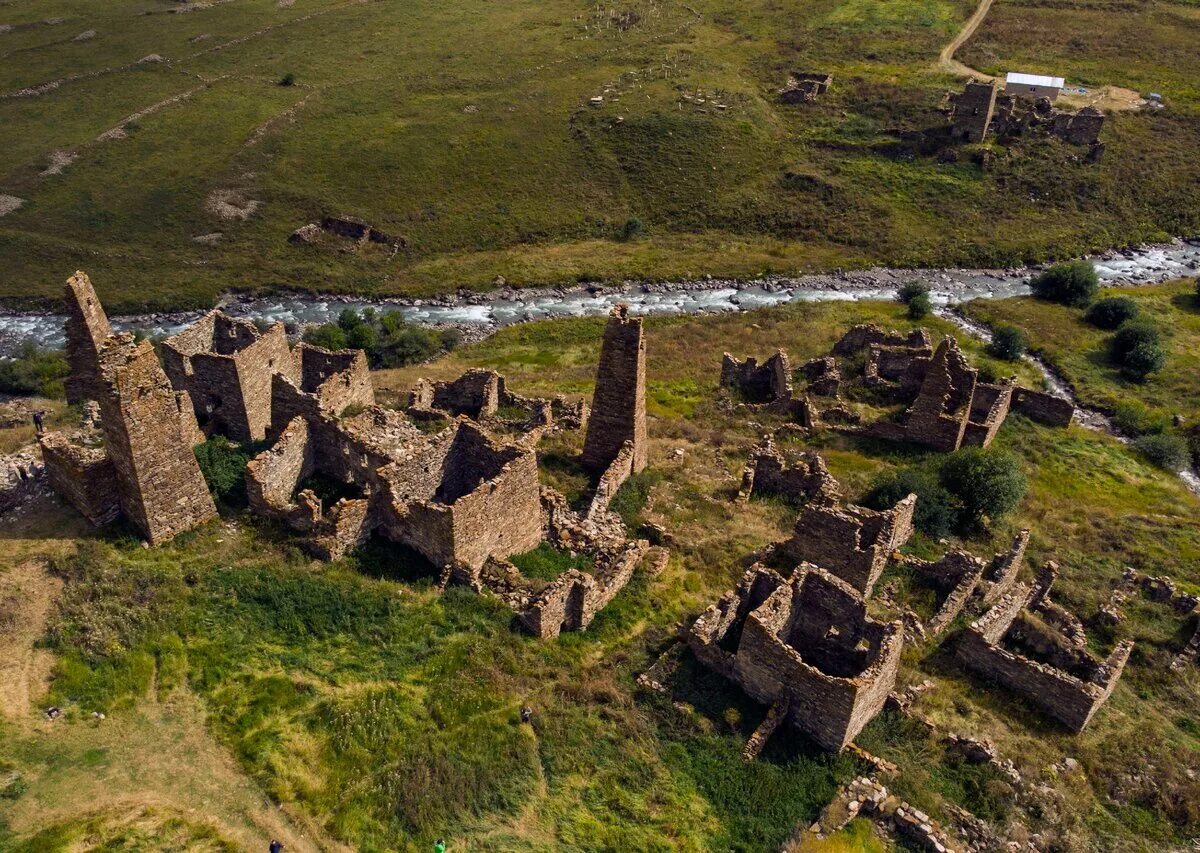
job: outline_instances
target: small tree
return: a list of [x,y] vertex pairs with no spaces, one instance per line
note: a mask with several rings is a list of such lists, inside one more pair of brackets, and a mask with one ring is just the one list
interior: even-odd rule
[[621,242],[626,242],[637,238],[645,234],[646,229],[642,221],[636,217],[631,217],[625,221],[620,230],[618,238]]
[[992,340],[988,347],[988,352],[997,358],[1008,361],[1016,361],[1022,358],[1026,351],[1028,344],[1026,336],[1020,329],[1010,326],[1001,326],[995,330]]
[[961,508],[959,525],[965,528],[977,527],[986,519],[996,520],[1017,506],[1027,491],[1027,480],[1017,459],[1009,453],[978,448],[966,448],[951,454],[943,464],[939,476],[940,483],[958,502]]
[[1134,299],[1127,297],[1108,297],[1099,300],[1090,306],[1084,316],[1085,321],[1101,329],[1114,330],[1118,328],[1124,323],[1139,318],[1140,308]]
[[245,504],[245,471],[250,455],[243,449],[222,436],[216,436],[195,447],[194,451],[202,473],[210,490],[218,501],[228,505],[240,506]]
[[907,303],[908,307],[907,313],[909,318],[915,320],[922,319],[930,314],[932,310],[932,302],[927,292],[923,292],[912,297]]
[[1150,374],[1161,370],[1165,363],[1166,357],[1159,343],[1140,343],[1124,356],[1122,364],[1122,371],[1129,377],[1139,381],[1144,381]]
[[1112,339],[1111,358],[1129,376],[1139,380],[1160,369],[1165,362],[1165,354],[1162,349],[1159,331],[1155,325],[1147,320],[1133,320],[1122,325]]
[[909,304],[915,298],[922,295],[928,296],[930,292],[930,287],[924,282],[918,280],[914,280],[905,284],[898,290],[897,295],[898,301],[904,304]]
[[305,329],[303,336],[304,342],[330,350],[346,349],[346,335],[344,330],[336,324],[327,323],[319,326],[311,326]]
[[882,510],[888,509],[911,493],[917,494],[918,498],[914,513],[914,524],[918,530],[933,538],[941,538],[949,535],[957,525],[958,514],[953,497],[939,482],[934,473],[918,468],[906,468],[896,471],[888,471],[877,476],[872,482],[870,490],[862,501],[863,505],[873,509]]
[[1031,286],[1034,295],[1042,299],[1076,307],[1082,307],[1092,301],[1098,288],[1098,276],[1093,265],[1089,262],[1080,260],[1068,263],[1055,264],[1032,279]]

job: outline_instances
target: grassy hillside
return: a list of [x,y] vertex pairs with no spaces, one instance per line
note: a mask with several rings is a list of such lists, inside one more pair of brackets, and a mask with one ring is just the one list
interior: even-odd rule
[[[732,502],[731,493],[749,448],[774,421],[724,411],[714,404],[721,352],[762,355],[782,344],[798,360],[824,353],[847,325],[863,320],[909,329],[898,304],[801,304],[752,314],[648,320],[649,469],[618,499],[628,516],[662,523],[673,536],[671,564],[653,581],[639,574],[586,632],[543,643],[515,631],[507,608],[463,589],[433,590],[429,569],[402,551],[377,544],[332,565],[309,560],[276,531],[235,515],[151,551],[117,531],[97,538],[52,503],[6,527],[0,579],[39,555],[49,556],[66,585],[48,623],[46,644],[57,660],[47,699],[68,712],[53,725],[24,716],[0,722],[0,773],[16,774],[21,784],[0,810],[15,845],[35,838],[130,837],[135,831],[216,848],[223,840],[283,831],[237,816],[253,807],[255,790],[284,806],[272,812],[313,838],[369,850],[424,850],[441,835],[457,850],[770,850],[812,819],[840,782],[862,769],[850,758],[823,756],[797,734],[777,733],[759,761],[746,765],[738,753],[765,711],[684,657],[676,683],[681,704],[636,688],[634,678],[675,641],[678,631],[740,576],[746,554],[787,534],[795,510],[773,501]],[[1018,701],[963,674],[943,644],[929,643],[906,650],[901,680],[935,682],[919,706],[943,730],[990,738],[1030,782],[1045,786],[1032,802],[978,768],[953,760],[933,734],[884,714],[858,740],[901,767],[891,787],[941,820],[959,804],[999,826],[1019,820],[1061,850],[1171,848],[1200,833],[1200,791],[1186,773],[1200,764],[1200,678],[1165,670],[1184,626],[1149,604],[1132,606],[1115,636],[1137,638],[1138,648],[1114,695],[1083,735],[1071,736]],[[1019,456],[1031,489],[1015,513],[965,542],[980,554],[1001,548],[1022,525],[1033,528],[1029,559],[1056,558],[1064,567],[1055,598],[1089,615],[1127,565],[1170,574],[1188,589],[1200,589],[1200,530],[1194,523],[1198,502],[1170,475],[1152,468],[1117,443],[1081,429],[1052,430],[1012,417],[997,442]],[[420,375],[447,376],[476,365],[497,367],[518,392],[590,393],[602,321],[567,320],[517,326],[429,366],[375,374],[387,400]],[[156,782],[164,740],[200,701],[210,732],[243,772],[201,821],[180,801],[196,762],[179,761],[175,777]],[[825,435],[813,440],[852,496],[861,495],[876,472],[929,459],[925,452]],[[858,849],[873,842],[860,824],[827,849]],[[1004,373],[973,341],[961,341],[971,358]],[[1067,755],[1080,761],[1081,773],[1061,774],[1051,768]],[[112,731],[145,732],[117,750]],[[535,708],[532,726],[518,724],[523,704]],[[546,450],[577,451],[579,435]],[[918,536],[913,548],[942,550]]]
[[[498,274],[517,284],[628,276],[740,275],[869,264],[1002,264],[1198,230],[1200,211],[1190,187],[1200,181],[1198,98],[1179,45],[1194,43],[1195,7],[1165,3],[1087,8],[999,42],[984,25],[988,67],[1007,66],[1076,37],[1080,16],[1088,16],[1089,65],[1044,62],[1090,81],[1163,89],[1172,103],[1167,112],[1113,116],[1105,133],[1108,154],[1098,166],[1079,163],[1078,151],[1054,142],[1024,142],[984,173],[969,157],[950,165],[901,141],[900,133],[944,125],[938,104],[959,81],[933,70],[938,52],[972,11],[969,0],[819,0],[803,7],[746,0],[634,0],[617,6],[550,0],[508,6],[475,0],[433,4],[419,0],[225,0],[218,2],[25,0],[0,6],[0,90],[0,192],[26,201],[0,220],[0,298],[23,303],[57,295],[62,279],[77,267],[89,269],[109,309],[207,304],[228,288],[295,287],[334,291],[418,294],[489,285]],[[288,233],[326,213],[357,215],[406,241],[403,249],[289,246]],[[815,105],[784,106],[774,96],[790,69],[831,71],[835,87]],[[1161,50],[1122,36],[1133,20]],[[630,242],[618,239],[635,218],[646,232]],[[1030,10],[1000,5],[998,25]],[[221,218],[217,202],[229,203],[248,218]]]

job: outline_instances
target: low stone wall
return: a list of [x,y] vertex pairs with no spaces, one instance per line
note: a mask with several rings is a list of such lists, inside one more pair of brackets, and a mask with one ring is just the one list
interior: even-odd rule
[[595,618],[628,583],[649,546],[645,539],[627,542],[623,548],[599,557],[594,575],[574,569],[564,573],[541,590],[518,615],[519,621],[526,630],[540,638],[553,638],[565,630],[585,630]]
[[1071,423],[1075,408],[1070,401],[1046,393],[1023,388],[1016,388],[1013,393],[1012,410],[1017,412],[1031,419],[1050,426],[1065,427]]
[[795,501],[813,501],[826,504],[835,502],[841,495],[841,486],[829,472],[822,458],[814,452],[804,453],[795,466],[789,467],[783,456],[776,448],[772,436],[768,435],[752,451],[743,473],[738,499],[743,502],[748,501],[753,494],[776,495]]
[[64,433],[47,433],[40,438],[40,445],[46,476],[51,488],[95,526],[104,526],[115,520],[120,514],[119,496],[117,491],[116,476],[112,463],[103,447],[76,444]]

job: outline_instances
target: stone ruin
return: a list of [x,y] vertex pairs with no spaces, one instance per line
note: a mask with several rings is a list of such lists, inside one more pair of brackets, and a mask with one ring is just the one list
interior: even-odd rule
[[782,453],[777,449],[773,437],[768,433],[752,451],[743,472],[738,498],[742,502],[748,501],[753,494],[782,497],[786,500],[796,502],[814,501],[821,504],[837,502],[841,494],[840,484],[829,472],[822,457],[814,452],[802,453],[795,465],[789,465]]
[[[404,413],[377,406],[365,354],[358,350],[331,351],[302,343],[290,350],[282,325],[261,333],[254,325],[214,311],[163,344],[163,369],[150,342],[113,334],[86,274],[78,273],[67,283],[68,352],[75,398],[98,400],[101,426],[40,437],[46,481],[93,524],[104,526],[123,514],[155,545],[217,514],[193,450],[209,433],[244,442],[267,439],[271,444],[247,464],[246,485],[250,511],[298,533],[305,548],[322,559],[337,559],[375,534],[413,549],[440,570],[440,579],[491,590],[513,606],[522,625],[540,637],[585,628],[629,580],[650,545],[643,540],[627,541],[622,521],[608,507],[623,482],[646,465],[645,350],[641,321],[630,317],[624,305],[615,308],[603,339],[594,403],[604,416],[589,420],[586,404],[521,397],[509,392],[501,375],[475,370],[450,383],[419,382],[410,409],[453,419],[447,427],[430,435]],[[549,430],[587,427],[582,463],[598,477],[586,509],[576,512],[558,492],[540,486],[534,440]],[[571,570],[549,583],[524,578],[506,558],[531,550],[547,538],[556,547],[589,556],[595,571]],[[486,427],[505,424],[532,433],[514,441],[494,437]]]
[[631,466],[633,474],[645,469],[647,458],[647,442],[645,408],[645,345],[641,320],[630,316],[626,305],[620,304],[614,308],[604,332],[597,374],[598,378],[591,406],[581,461],[586,469],[600,474],[609,468],[627,442],[632,444]]
[[882,623],[867,616],[865,599],[852,587],[821,568],[803,562],[788,580],[761,565],[750,568],[737,588],[729,592],[698,618],[689,631],[688,644],[699,661],[734,682],[759,702],[773,707],[772,724],[785,720],[805,732],[825,750],[840,751],[881,711],[897,677],[903,641],[900,622]]
[[358,250],[370,244],[375,244],[392,248],[394,252],[404,248],[406,241],[402,238],[384,232],[355,217],[326,215],[317,223],[309,223],[298,228],[289,235],[288,242],[294,245],[314,244],[321,241],[326,235],[350,241],[352,245],[351,250]]
[[956,651],[957,658],[971,670],[1019,695],[1074,732],[1080,732],[1113,691],[1132,650],[1132,641],[1121,641],[1104,661],[1087,651],[1087,636],[1081,621],[1048,597],[1058,567],[1053,562],[1044,565],[1033,588],[1018,582],[964,632]]
[[581,429],[586,428],[590,409],[585,401],[573,401],[561,395],[549,399],[525,397],[509,391],[504,377],[495,371],[483,369],[471,369],[453,381],[433,381],[423,378],[418,379],[410,392],[407,412],[411,418],[422,420],[435,420],[464,415],[489,426],[522,432],[527,443],[535,443],[544,432],[555,426],[567,429]]
[[149,341],[136,342],[130,333],[114,334],[86,275],[78,272],[66,284],[68,360],[72,367],[71,389],[74,400],[95,399],[99,404],[103,440],[79,443],[55,432],[42,436],[40,442],[49,482],[87,517],[104,523],[122,514],[154,545],[215,517],[216,509],[191,448],[202,438],[187,391],[173,389]]
[[201,429],[225,435],[238,442],[263,440],[271,423],[271,380],[275,372],[295,378],[296,371],[283,323],[277,323],[262,333],[253,323],[213,311],[185,330],[163,341],[161,347],[163,367],[173,386],[190,396]]
[[869,597],[890,556],[907,542],[913,532],[913,518],[917,497],[911,493],[889,510],[878,511],[855,505],[811,502],[803,506],[795,523],[791,538],[774,546],[772,554],[789,562],[808,562],[821,566],[864,596]]
[[832,82],[832,75],[825,73],[791,72],[785,85],[778,93],[781,102],[788,104],[810,103],[827,92]]
[[719,387],[736,392],[745,403],[753,405],[787,405],[791,401],[793,392],[791,367],[787,353],[782,350],[778,350],[761,365],[754,356],[741,361],[728,353],[723,354]]
[[[1023,388],[1008,380],[995,384],[978,381],[978,371],[969,365],[953,337],[948,336],[933,350],[928,332],[922,328],[906,334],[886,332],[875,325],[854,326],[833,346],[833,357],[855,358],[866,349],[861,380],[881,400],[908,404],[907,410],[896,420],[884,419],[860,426],[857,414],[841,403],[821,409],[811,398],[839,395],[842,384],[840,378],[831,395],[829,382],[813,382],[804,396],[802,423],[827,426],[842,432],[924,445],[947,453],[965,446],[988,447],[1012,409],[1045,425],[1068,426],[1075,410],[1070,402],[1046,393]],[[821,376],[829,376],[838,366],[822,359]]]
[[1191,620],[1195,623],[1191,638],[1172,659],[1170,668],[1177,671],[1200,662],[1200,597],[1191,593],[1180,591],[1172,579],[1165,576],[1149,576],[1128,566],[1106,602],[1100,607],[1096,617],[1097,622],[1106,625],[1118,625],[1124,620],[1124,605],[1129,598],[1140,593],[1152,602],[1167,606],[1186,621]]
[[1057,137],[1071,144],[1089,147],[1089,159],[1094,162],[1102,156],[1104,145],[1098,141],[1105,121],[1105,114],[1091,105],[1073,113],[1054,108],[1049,99],[1043,97],[1034,101],[1000,92],[998,81],[969,81],[963,92],[950,95],[953,138],[972,143],[980,143],[992,132],[1001,140],[1029,133],[1041,133]]
[[[954,853],[961,849],[952,842],[943,827],[924,812],[890,792],[887,787],[870,777],[860,776],[844,786],[822,812],[818,819],[805,833],[822,840],[841,830],[857,817],[872,818],[886,829],[890,829],[905,840],[913,849],[930,851],[934,853]],[[785,849],[793,849],[789,844]]]
[[0,456],[0,514],[6,513],[22,505],[42,491],[47,481],[44,463],[30,450],[26,449],[16,453]]

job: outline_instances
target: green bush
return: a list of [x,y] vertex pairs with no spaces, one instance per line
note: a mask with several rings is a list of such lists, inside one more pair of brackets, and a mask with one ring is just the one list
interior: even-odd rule
[[279,81],[279,86],[288,87],[295,85],[295,74],[291,72],[287,72]]
[[960,528],[976,527],[988,519],[994,521],[1016,507],[1024,496],[1027,489],[1027,480],[1016,457],[1006,452],[977,448],[965,448],[946,457],[939,474],[940,483],[957,501],[960,507]]
[[400,312],[392,311],[380,314],[369,307],[360,314],[353,309],[347,308],[340,313],[337,322],[307,328],[303,340],[314,345],[330,349],[357,348],[366,352],[373,368],[391,368],[426,361],[441,352],[453,350],[461,342],[461,333],[455,328],[435,330],[408,324]]
[[1180,436],[1164,434],[1148,434],[1135,439],[1132,446],[1154,465],[1168,471],[1178,472],[1188,467],[1190,463],[1190,453],[1187,441]]
[[1140,313],[1139,307],[1136,301],[1129,297],[1121,297],[1102,298],[1089,307],[1084,316],[1085,321],[1096,327],[1107,330],[1114,330],[1118,328],[1124,323],[1138,318]]
[[1172,419],[1169,413],[1160,409],[1151,409],[1138,400],[1123,400],[1115,406],[1113,420],[1118,429],[1126,435],[1135,436],[1163,433],[1169,429]]
[[1120,366],[1123,372],[1135,379],[1144,379],[1147,375],[1160,369],[1165,362],[1165,354],[1162,349],[1159,331],[1155,325],[1147,320],[1135,320],[1124,323],[1117,331],[1112,341],[1111,354],[1113,362]]
[[907,315],[910,319],[917,320],[922,319],[930,314],[932,310],[932,303],[928,293],[919,293],[911,298],[907,303],[908,307]]
[[195,454],[209,489],[217,500],[228,505],[240,506],[245,504],[245,467],[253,455],[249,450],[232,442],[222,436],[217,436],[195,447]]
[[305,329],[302,338],[305,343],[331,350],[338,350],[345,349],[347,344],[345,331],[337,324],[327,323],[317,326],[310,326]]
[[69,374],[69,368],[63,350],[42,350],[32,344],[26,344],[17,358],[0,361],[0,392],[18,395],[36,395],[57,399],[65,396],[64,381]]
[[950,535],[958,525],[959,515],[953,496],[940,484],[937,477],[930,471],[918,468],[908,468],[882,473],[876,477],[862,503],[869,508],[880,510],[888,509],[912,492],[919,496],[914,513],[914,524],[918,530],[933,538],[940,538]]
[[997,358],[1008,361],[1017,361],[1023,357],[1029,344],[1025,335],[1020,329],[1010,326],[1001,326],[995,330],[992,340],[987,349],[990,354]]
[[928,296],[930,292],[930,287],[922,281],[915,280],[907,283],[898,290],[897,297],[898,301],[904,304],[909,304],[913,299],[923,295]]
[[631,217],[623,224],[618,235],[618,240],[625,242],[635,239],[644,235],[647,230],[641,220],[636,217]]
[[1031,287],[1035,296],[1042,299],[1076,307],[1082,307],[1092,301],[1098,288],[1098,277],[1094,267],[1090,262],[1080,260],[1067,263],[1056,264],[1034,277],[1031,282]]

